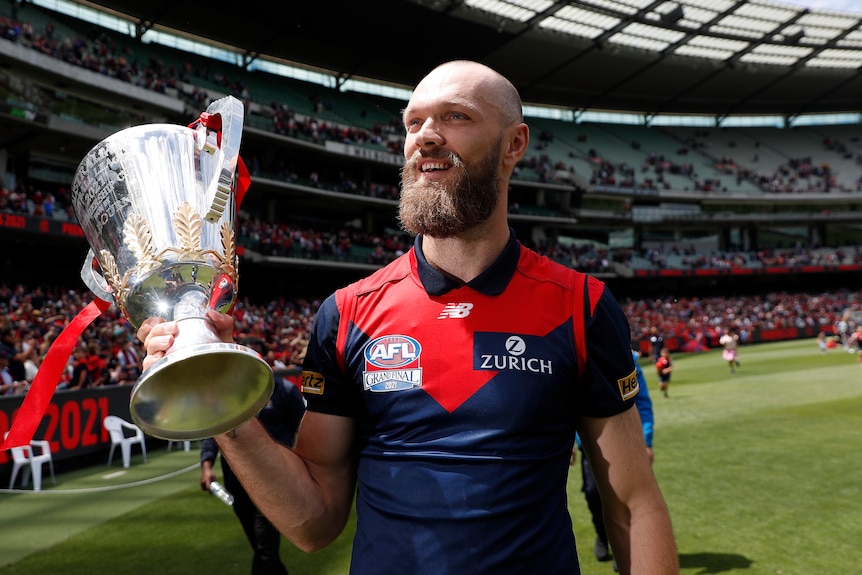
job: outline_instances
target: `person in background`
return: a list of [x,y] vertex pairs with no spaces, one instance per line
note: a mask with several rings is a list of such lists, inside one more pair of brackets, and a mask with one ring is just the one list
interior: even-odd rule
[[72,371],[70,380],[68,384],[68,389],[73,390],[85,389],[91,386],[92,382],[92,376],[87,359],[88,355],[87,348],[82,345],[77,345],[73,351],[69,361]]
[[828,352],[827,337],[825,331],[821,331],[818,333],[817,340],[818,348],[821,354],[825,354]]
[[665,398],[669,398],[669,392],[668,390],[671,379],[671,375],[674,367],[669,348],[665,347],[661,349],[660,356],[655,365],[657,371],[659,382],[659,388]]
[[[224,457],[221,457],[221,465],[224,488],[234,496],[233,509],[253,550],[251,575],[287,575],[288,571],[280,557],[281,534],[254,504]],[[270,401],[257,416],[267,424],[273,438],[288,447],[293,447],[297,430],[286,422],[300,422],[304,409],[304,401],[298,388],[280,374],[275,373],[275,389]],[[217,480],[214,464],[219,454],[219,447],[213,438],[202,440],[200,485],[202,490],[209,492],[211,483]],[[242,344],[258,352],[263,357],[266,352],[265,342],[255,336],[242,339]]]
[[664,338],[657,326],[651,326],[649,334],[649,339],[652,362],[656,363],[659,358],[661,350],[664,346]]
[[38,359],[38,346],[32,332],[28,330],[19,333],[13,325],[0,327],[0,346],[9,352],[9,363],[8,368],[15,382],[27,382],[27,375],[26,362],[31,359]]
[[722,356],[723,360],[727,362],[730,368],[730,373],[735,373],[735,368],[740,366],[740,363],[738,359],[739,334],[731,328],[725,329],[719,340],[719,344],[723,346]]
[[[581,451],[582,488],[596,533],[596,539],[594,543],[594,555],[598,561],[606,561],[611,560],[612,556],[604,520],[601,496],[599,491],[588,460]],[[635,362],[639,391],[635,398],[635,402],[641,421],[648,459],[652,465],[654,459],[653,447],[654,425],[654,412],[645,375],[638,361],[640,354],[632,349],[632,356]],[[614,558],[612,565],[614,571],[618,571],[618,566]],[[576,452],[573,452],[572,464],[576,459]],[[580,449],[579,437],[577,443]]]
[[131,338],[124,332],[120,334],[120,342],[117,350],[115,354],[115,368],[112,373],[111,380],[116,383],[129,385],[134,384],[141,375],[140,364],[141,360]]
[[[366,278],[336,291],[318,309],[303,366],[302,385],[308,408],[293,450],[275,442],[257,418],[215,439],[250,496],[287,538],[308,553],[326,547],[342,533],[355,504],[356,521],[350,575],[521,575],[525,573],[580,573],[566,494],[569,460],[578,433],[603,499],[608,537],[621,571],[627,575],[674,575],[680,570],[669,513],[652,471],[634,403],[638,383],[630,349],[631,335],[625,315],[604,282],[545,258],[521,244],[508,224],[508,191],[511,174],[529,147],[529,128],[524,122],[520,97],[512,84],[497,72],[477,62],[455,61],[439,65],[418,83],[403,113],[405,136],[399,220],[416,239],[408,252]],[[149,317],[137,332],[146,349],[144,369],[163,356],[180,330],[177,323]],[[206,313],[224,342],[233,340],[233,317],[211,310]]]
[[12,356],[12,352],[4,347],[0,347],[0,396],[7,395],[12,395],[21,393],[28,387],[28,383],[23,380],[15,380],[9,368],[10,360]]

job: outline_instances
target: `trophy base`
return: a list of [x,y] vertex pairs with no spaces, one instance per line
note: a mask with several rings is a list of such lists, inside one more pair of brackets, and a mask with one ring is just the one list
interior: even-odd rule
[[266,405],[273,391],[274,381],[272,369],[256,352],[241,345],[226,343],[206,343],[175,350],[149,367],[139,379],[131,392],[130,409],[132,419],[147,435],[168,440],[192,440],[203,439],[228,432],[250,419]]

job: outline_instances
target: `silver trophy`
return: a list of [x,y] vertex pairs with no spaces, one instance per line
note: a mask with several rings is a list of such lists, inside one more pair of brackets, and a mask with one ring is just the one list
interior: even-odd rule
[[235,302],[238,276],[235,238],[236,180],[244,110],[241,101],[229,96],[213,102],[193,125],[148,124],[121,130],[96,145],[79,164],[72,186],[72,206],[91,249],[80,275],[88,287],[101,299],[115,303],[136,330],[149,316],[178,321],[179,334],[170,350],[142,374],[131,391],[130,409],[133,420],[149,435],[171,440],[200,439],[227,432],[254,416],[268,401],[273,389],[273,371],[258,353],[242,345],[223,343],[204,314],[209,308],[228,313]]

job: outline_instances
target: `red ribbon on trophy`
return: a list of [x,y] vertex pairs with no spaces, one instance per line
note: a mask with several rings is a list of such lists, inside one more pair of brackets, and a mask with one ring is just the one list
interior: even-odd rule
[[29,444],[50,402],[64,368],[82,333],[91,322],[111,306],[110,302],[96,298],[81,311],[59,335],[49,349],[18,412],[8,435],[0,447],[0,451]]

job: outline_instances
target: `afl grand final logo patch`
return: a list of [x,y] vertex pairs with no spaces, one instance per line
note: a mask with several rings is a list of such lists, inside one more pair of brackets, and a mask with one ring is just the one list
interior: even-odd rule
[[369,342],[364,349],[365,367],[363,374],[364,389],[374,392],[384,392],[404,390],[422,386],[422,369],[420,365],[421,346],[417,340],[411,337],[402,335],[387,335],[375,339]]

